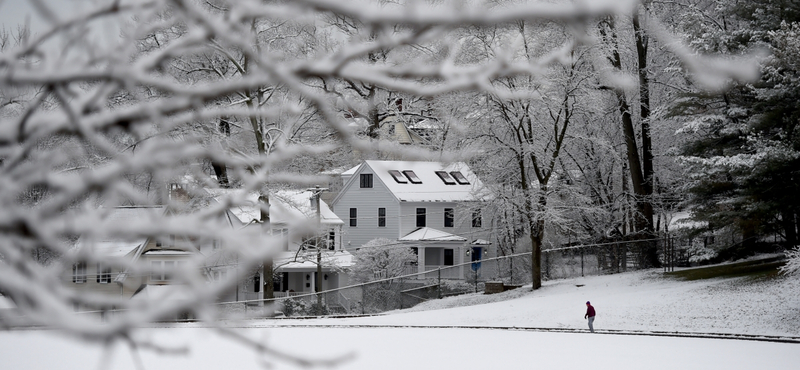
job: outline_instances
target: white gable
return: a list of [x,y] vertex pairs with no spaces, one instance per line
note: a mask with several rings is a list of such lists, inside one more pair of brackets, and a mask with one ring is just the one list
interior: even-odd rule
[[[440,162],[410,161],[379,161],[369,160],[365,163],[399,201],[412,202],[447,202],[488,200],[489,196],[488,190],[484,188],[482,183],[464,162],[456,162],[448,165]],[[459,172],[469,184],[465,184],[451,176],[452,172]],[[388,171],[399,171],[402,183],[397,181]],[[447,182],[437,175],[437,171],[443,172]]]

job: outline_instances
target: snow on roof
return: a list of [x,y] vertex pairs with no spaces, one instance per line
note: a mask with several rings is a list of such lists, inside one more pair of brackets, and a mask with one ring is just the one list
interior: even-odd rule
[[[282,190],[269,193],[269,214],[271,223],[289,225],[306,222],[316,217],[316,212],[311,205],[313,192],[305,190]],[[215,189],[214,194],[216,199],[226,196],[235,197],[241,196],[245,199],[234,203],[239,203],[231,207],[231,211],[242,223],[247,224],[254,221],[260,221],[259,195],[254,192],[244,195],[241,189]],[[320,215],[322,224],[331,225],[345,224],[336,214],[332,212],[325,202],[320,201]]]
[[[480,180],[464,162],[457,162],[447,164],[440,162],[414,161],[383,161],[369,160],[362,164],[371,168],[374,173],[394,195],[399,201],[414,202],[429,202],[442,201],[446,202],[463,201],[476,201],[487,200],[490,196],[489,190],[485,188]],[[389,171],[399,171],[405,180],[402,184],[396,180]],[[460,173],[464,178],[454,178],[453,173]],[[436,172],[444,172],[445,179],[441,178]],[[357,171],[364,171],[362,168]],[[414,179],[414,174],[418,180]]]
[[398,239],[400,241],[458,241],[462,242],[467,240],[465,238],[439,230],[427,227],[421,227]]
[[140,291],[135,294],[130,300],[148,300],[152,301],[173,300],[171,301],[180,300],[187,300],[192,298],[189,293],[190,288],[184,285],[176,284],[171,284],[167,285],[147,285]]
[[0,296],[0,309],[11,309],[16,308],[16,306],[14,302],[9,298],[5,296],[1,295]]
[[[283,252],[274,258],[274,266],[276,266],[276,271],[315,271],[317,267],[315,262],[316,250],[309,250],[304,253],[313,254],[313,261],[302,258],[302,255],[296,258],[297,254],[293,251],[289,252]],[[328,269],[332,267],[351,267],[354,263],[354,259],[352,254],[346,251],[341,250],[336,252],[326,251],[322,251],[323,268]]]
[[679,212],[676,212],[670,215],[669,230],[690,229],[697,229],[704,228],[708,226],[707,222],[700,221],[696,221],[692,219],[693,215],[687,211],[683,211]]
[[[153,218],[154,216],[163,214],[165,207],[161,206],[126,206],[124,207],[102,208],[97,213],[101,216],[100,220],[93,220],[95,229],[101,231],[111,228],[118,228],[124,225],[129,225]],[[96,235],[82,235],[76,244],[76,250],[87,248],[91,248],[94,252],[99,253],[105,256],[116,257],[123,256],[128,254],[147,241],[147,237],[141,237],[129,239],[123,239],[117,236],[100,232]]]
[[193,253],[192,252],[180,250],[171,250],[166,249],[162,250],[149,250],[141,254],[152,255],[190,255]]

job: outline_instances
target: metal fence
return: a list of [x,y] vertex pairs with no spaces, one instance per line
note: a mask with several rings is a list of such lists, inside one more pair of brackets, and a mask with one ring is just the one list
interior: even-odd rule
[[[234,302],[224,304],[227,310],[254,316],[270,315],[273,311],[288,316],[349,315],[372,314],[411,307],[425,301],[460,294],[484,292],[486,282],[501,283],[505,288],[522,286],[531,282],[531,252],[524,252],[448,266],[426,266],[423,272],[417,272],[324,291],[320,293],[293,293],[289,296],[271,299]],[[672,239],[648,239],[646,240],[617,241],[587,245],[574,245],[542,250],[542,280],[548,280],[617,273],[639,269],[644,266],[644,249],[657,248],[659,261],[666,266],[675,264],[680,253]]]

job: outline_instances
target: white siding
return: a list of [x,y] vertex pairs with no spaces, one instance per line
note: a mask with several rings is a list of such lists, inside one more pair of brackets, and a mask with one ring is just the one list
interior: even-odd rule
[[[332,207],[335,214],[345,222],[342,231],[342,241],[345,249],[356,248],[375,238],[387,238],[391,240],[399,239],[399,208],[394,197],[381,181],[379,177],[373,174],[373,188],[360,188],[360,174],[373,172],[365,165],[360,172],[354,173],[353,180],[344,190],[337,202]],[[378,227],[378,208],[386,208],[386,227]],[[350,227],[350,208],[357,208],[357,227]]]

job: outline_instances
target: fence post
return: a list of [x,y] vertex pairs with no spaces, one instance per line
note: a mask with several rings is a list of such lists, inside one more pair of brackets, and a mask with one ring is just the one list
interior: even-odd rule
[[441,268],[440,266],[437,270],[438,278],[437,288],[438,290],[438,299],[441,299],[442,297],[441,277]]
[[[509,261],[510,269],[509,268],[510,274],[510,284],[513,285],[513,262],[514,258],[513,257],[509,257]],[[512,251],[512,256],[513,254],[513,249]]]
[[584,248],[580,248],[581,258],[581,276],[584,277]]
[[403,309],[403,301],[404,295],[403,291],[404,285],[403,287],[404,281],[402,277],[400,280],[399,300],[400,309]]

